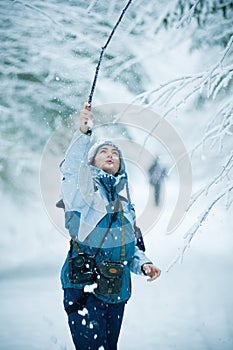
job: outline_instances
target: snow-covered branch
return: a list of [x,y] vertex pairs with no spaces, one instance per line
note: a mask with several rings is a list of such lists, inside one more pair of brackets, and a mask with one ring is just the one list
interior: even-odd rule
[[213,185],[217,185],[222,182],[226,179],[226,182],[228,182],[230,177],[230,172],[232,171],[233,167],[233,152],[231,152],[231,153],[227,159],[225,164],[222,167],[222,171],[215,176],[214,177],[213,179],[210,179],[209,183],[204,186],[203,187],[203,188],[198,190],[195,194],[193,194],[190,201],[189,206],[187,210],[191,210],[190,209],[197,201],[200,197],[204,195],[207,196],[209,192]]
[[177,25],[177,28],[181,27],[184,23],[184,22],[188,22],[188,24],[191,20],[194,14],[195,10],[197,6],[200,2],[200,0],[195,0],[194,4],[191,7],[187,13],[185,13]]
[[178,261],[182,262],[183,260],[184,254],[186,250],[190,247],[191,242],[193,239],[195,235],[204,223],[209,215],[214,206],[224,197],[228,198],[228,203],[229,201],[229,195],[232,194],[233,187],[231,183],[228,187],[223,190],[219,195],[217,195],[204,211],[199,217],[197,221],[195,223],[186,233],[183,238],[184,240],[183,246],[181,250],[181,251],[170,264],[167,269],[167,273]]

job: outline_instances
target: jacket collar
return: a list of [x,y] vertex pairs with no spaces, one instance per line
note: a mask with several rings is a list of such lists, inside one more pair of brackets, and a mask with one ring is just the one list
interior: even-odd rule
[[125,171],[122,172],[116,176],[107,173],[101,169],[94,167],[96,166],[91,166],[92,173],[93,179],[98,188],[99,189],[103,192],[104,192],[109,202],[114,201],[117,197],[118,193],[122,191],[127,180],[127,175]]

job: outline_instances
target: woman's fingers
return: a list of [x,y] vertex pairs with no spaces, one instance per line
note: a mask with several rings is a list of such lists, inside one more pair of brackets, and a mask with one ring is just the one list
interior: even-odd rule
[[146,273],[149,278],[148,277],[148,281],[153,281],[160,276],[161,272],[161,270],[155,266],[151,264],[144,264],[143,267],[144,272]]
[[85,109],[80,111],[80,130],[84,133],[86,133],[90,127],[91,129],[93,125],[93,120],[94,116],[90,109]]
[[84,109],[91,111],[91,105],[87,102],[85,102],[84,105]]

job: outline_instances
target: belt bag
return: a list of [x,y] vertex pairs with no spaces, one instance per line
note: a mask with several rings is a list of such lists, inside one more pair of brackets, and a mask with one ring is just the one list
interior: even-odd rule
[[96,293],[101,295],[112,294],[119,294],[122,286],[122,277],[124,270],[124,266],[122,263],[118,262],[102,262],[97,265],[96,271],[97,273],[96,279],[97,287],[95,290]]
[[68,276],[71,283],[82,283],[93,282],[94,278],[93,272],[94,272],[95,261],[93,257],[84,253],[80,253],[77,257],[68,259]]

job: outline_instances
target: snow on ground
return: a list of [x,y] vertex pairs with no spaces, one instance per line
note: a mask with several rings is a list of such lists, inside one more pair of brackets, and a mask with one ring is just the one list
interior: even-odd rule
[[16,349],[20,350],[65,349],[73,349],[69,342],[69,334],[66,326],[65,317],[61,305],[61,293],[58,279],[56,274],[47,273],[45,270],[44,273],[40,273],[21,277],[20,275],[14,278],[7,278],[1,281],[1,299],[3,303],[1,310],[1,343],[0,348],[5,350]]
[[[152,283],[147,282],[145,277],[133,276],[133,295],[127,305],[122,330],[119,341],[119,350],[176,350],[207,350],[231,350],[233,345],[233,323],[232,312],[233,306],[232,291],[233,287],[232,274],[233,261],[232,256],[232,245],[230,213],[225,213],[219,206],[209,220],[208,226],[203,228],[193,241],[190,249],[185,253],[183,264],[176,264],[168,273],[166,270],[172,260],[182,246],[182,229],[170,235],[165,234],[166,211],[155,227],[155,231],[148,233],[145,237],[148,255],[162,270],[162,275],[158,280]],[[59,278],[60,269],[68,248],[68,240],[52,227],[41,208],[41,212],[37,212],[33,230],[33,219],[27,230],[28,240],[20,241],[19,239],[13,249],[9,247],[8,251],[2,250],[2,262],[0,276],[1,323],[0,336],[0,350],[32,350],[36,349],[45,350],[70,350],[74,349],[70,336],[66,316],[62,304],[62,293]],[[33,249],[33,240],[37,241]]]
[[[228,350],[232,349],[233,339],[232,333],[233,321],[231,316],[233,306],[232,291],[232,261],[229,265],[230,253],[225,258],[198,251],[194,249],[182,265],[178,265],[169,272],[165,273],[163,264],[158,256],[157,261],[163,271],[159,280],[153,283],[149,283],[143,278],[137,276],[133,277],[133,296],[127,305],[119,346],[120,350],[131,350],[178,349],[182,350],[186,349],[195,350],[215,349]],[[65,314],[62,307],[62,294],[59,281],[59,263],[56,267],[47,265],[37,266],[41,263],[37,260],[34,265],[22,266],[15,272],[1,278],[0,286],[1,310],[1,329],[0,334],[1,342],[0,349],[6,350],[63,349],[74,349],[69,333]],[[55,261],[59,261],[63,254],[61,249]],[[149,238],[147,244],[151,242]]]

